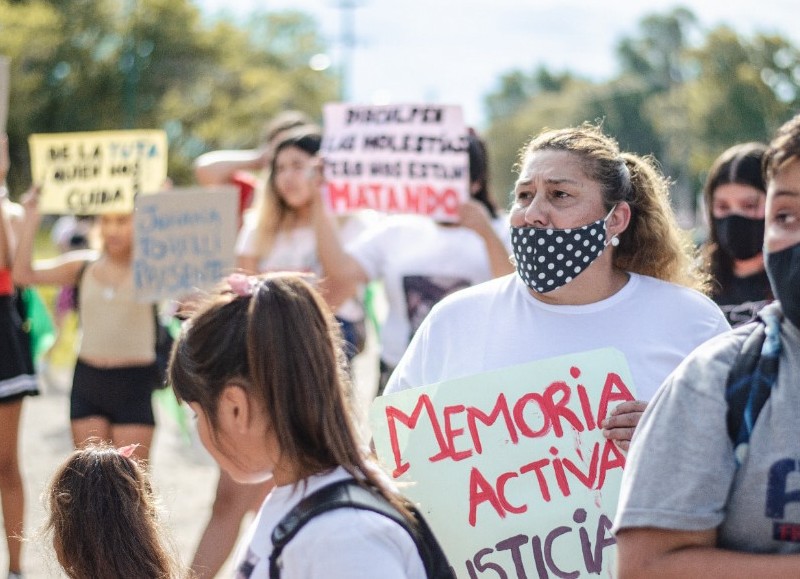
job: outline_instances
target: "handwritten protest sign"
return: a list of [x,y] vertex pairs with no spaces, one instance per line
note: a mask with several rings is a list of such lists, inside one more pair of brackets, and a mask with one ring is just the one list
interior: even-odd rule
[[421,506],[459,578],[496,577],[584,577],[595,574],[611,577],[616,549],[611,531],[625,458],[616,445],[603,437],[599,425],[619,402],[634,399],[634,389],[623,353],[609,348],[540,361],[380,397],[371,406],[370,419],[375,445],[382,462],[396,480],[412,483],[400,489]]
[[161,189],[167,177],[167,140],[165,132],[158,130],[136,130],[132,131],[109,131],[78,133],[36,134],[29,137],[32,179],[42,187],[40,206],[42,213],[61,214],[93,214],[129,212],[133,210],[134,196],[138,193],[153,193]]
[[178,189],[137,198],[134,220],[135,231],[134,254],[134,284],[137,300],[142,302],[153,301],[185,295],[200,289],[207,289],[219,281],[232,270],[234,261],[234,246],[236,237],[238,197],[234,188],[220,187],[215,189],[198,188]]
[[362,208],[370,208],[388,212],[422,213],[441,220],[456,220],[458,202],[469,198],[469,176],[467,132],[459,106],[419,105],[358,106],[333,102],[324,106],[324,135],[321,152],[324,159],[329,202],[334,212],[343,213]]
[[6,132],[9,106],[10,84],[10,69],[11,59],[6,56],[0,56],[0,132]]

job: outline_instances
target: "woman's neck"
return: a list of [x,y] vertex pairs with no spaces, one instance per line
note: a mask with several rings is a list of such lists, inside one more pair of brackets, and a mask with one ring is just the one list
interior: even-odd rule
[[132,252],[128,251],[127,252],[115,253],[104,252],[103,256],[104,260],[110,265],[120,268],[125,268],[130,267],[132,260]]
[[303,207],[286,213],[280,225],[280,229],[286,231],[290,231],[297,228],[309,226],[312,224],[310,207]]

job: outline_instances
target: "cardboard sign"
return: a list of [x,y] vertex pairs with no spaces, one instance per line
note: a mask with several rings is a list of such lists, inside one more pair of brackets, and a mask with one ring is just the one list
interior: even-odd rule
[[542,578],[565,577],[611,576],[617,547],[610,530],[615,515],[625,455],[616,445],[603,437],[599,426],[616,404],[633,399],[635,392],[624,355],[616,349],[607,348],[540,361],[380,397],[371,405],[370,418],[375,446],[384,468],[397,480],[401,491],[420,505],[458,577],[468,579],[485,576]]
[[135,130],[76,133],[36,134],[29,137],[32,178],[34,182],[42,186],[40,209],[42,213],[57,214],[83,214],[126,213],[133,211],[135,194],[155,193],[162,188],[167,176],[167,159],[168,147],[166,133],[160,130]]
[[9,57],[0,55],[0,132],[6,132],[9,106],[10,84],[10,70],[11,60]]
[[178,297],[211,287],[232,271],[234,263],[234,250],[237,228],[238,195],[236,189],[231,187],[178,189],[151,195],[137,197],[134,220],[135,227],[134,258],[134,285],[137,301],[146,302]]
[[467,132],[460,107],[436,105],[403,105],[363,106],[335,103],[324,106],[324,136],[321,151],[325,164],[325,175],[328,186],[328,201],[334,212],[343,213],[365,208],[394,213],[420,213],[445,221],[456,221],[459,202],[469,199],[469,173]]

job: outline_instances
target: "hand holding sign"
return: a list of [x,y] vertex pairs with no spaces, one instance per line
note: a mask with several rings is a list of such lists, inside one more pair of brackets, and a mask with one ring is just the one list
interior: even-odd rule
[[603,423],[603,435],[607,438],[616,442],[619,447],[626,451],[629,449],[631,439],[638,424],[647,406],[647,402],[635,400],[624,402],[612,410],[611,414]]
[[471,198],[469,201],[459,204],[458,209],[459,224],[474,231],[483,237],[495,235],[489,212],[483,204]]

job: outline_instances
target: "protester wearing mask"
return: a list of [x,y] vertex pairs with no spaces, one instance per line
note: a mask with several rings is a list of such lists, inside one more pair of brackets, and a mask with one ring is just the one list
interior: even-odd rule
[[648,160],[620,151],[616,142],[591,124],[576,128],[547,131],[534,138],[523,151],[510,219],[517,273],[454,294],[441,302],[424,322],[390,380],[387,393],[552,357],[612,346],[625,353],[640,400],[620,404],[604,424],[604,434],[625,449],[646,403],[669,373],[699,344],[729,328],[718,306],[694,288],[703,288],[703,276],[692,269],[692,248],[677,227],[669,202],[666,180]]
[[[766,401],[753,424],[744,423],[750,433],[746,445],[734,444],[728,426],[730,404],[726,399],[726,383],[748,338],[764,326],[760,323],[748,324],[713,340],[695,351],[664,384],[642,421],[625,470],[617,520],[619,577],[667,577],[742,578],[796,577],[800,568],[800,543],[797,539],[800,528],[800,486],[797,475],[800,440],[796,435],[800,426],[800,352],[800,115],[780,128],[764,157],[767,186],[765,247],[767,270],[778,303],[770,304],[760,315],[766,323],[766,340],[751,385],[765,376]],[[761,374],[762,360],[777,360],[777,372]]]
[[709,236],[704,248],[705,268],[713,279],[711,296],[724,312],[730,324],[734,327],[752,320],[758,311],[773,298],[765,269],[762,251],[764,232],[764,220],[766,188],[762,174],[762,162],[767,146],[760,143],[745,143],[731,147],[721,154],[711,167],[704,189],[704,197],[709,226]]

